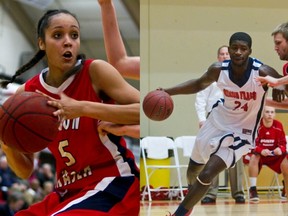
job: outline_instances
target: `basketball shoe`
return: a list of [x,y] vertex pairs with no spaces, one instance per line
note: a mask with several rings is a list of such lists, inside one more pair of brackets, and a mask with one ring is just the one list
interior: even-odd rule
[[259,201],[259,199],[256,186],[252,186],[254,187],[250,187],[249,192],[250,200],[253,201]]

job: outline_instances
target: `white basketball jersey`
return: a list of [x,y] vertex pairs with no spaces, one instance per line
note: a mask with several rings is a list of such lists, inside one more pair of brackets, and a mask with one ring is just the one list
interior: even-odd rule
[[250,144],[254,146],[254,139],[256,134],[257,128],[261,118],[266,96],[266,92],[260,84],[256,82],[255,77],[259,75],[259,68],[262,64],[259,60],[251,58],[250,57],[248,69],[243,77],[242,86],[239,86],[231,80],[232,76],[230,69],[230,60],[222,62],[222,68],[217,83],[218,87],[223,91],[224,99],[220,99],[214,106],[210,114],[209,118],[218,129],[225,131],[230,131],[241,137],[241,139],[246,139]]

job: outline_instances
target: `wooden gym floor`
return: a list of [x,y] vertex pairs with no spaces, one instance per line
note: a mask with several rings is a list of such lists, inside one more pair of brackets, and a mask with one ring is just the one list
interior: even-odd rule
[[[259,194],[260,201],[258,203],[250,201],[246,198],[246,204],[235,204],[235,201],[228,195],[224,195],[218,196],[217,200],[215,205],[201,205],[200,201],[195,207],[191,215],[192,216],[254,216],[288,216],[288,201],[279,198],[278,194],[267,195],[267,193],[263,194]],[[140,216],[167,216],[169,212],[174,213],[175,210],[180,202],[181,201],[170,200],[166,201],[153,201],[149,203],[148,201],[140,201],[141,210],[140,211]]]

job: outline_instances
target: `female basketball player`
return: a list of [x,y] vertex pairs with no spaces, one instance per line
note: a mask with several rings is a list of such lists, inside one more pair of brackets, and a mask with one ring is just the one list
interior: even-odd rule
[[[46,56],[49,68],[44,69],[40,74],[27,81],[18,91],[39,91],[55,99],[49,103],[59,109],[54,113],[63,119],[62,128],[57,137],[49,147],[55,158],[57,175],[55,191],[46,197],[43,201],[32,206],[28,209],[18,212],[17,216],[35,215],[39,216],[56,215],[62,216],[85,215],[128,215],[135,216],[139,214],[139,173],[134,161],[134,156],[127,148],[123,138],[110,135],[100,135],[96,129],[100,120],[123,124],[139,124],[139,92],[125,81],[117,70],[109,64],[101,60],[86,60],[79,55],[80,43],[80,26],[75,16],[66,10],[53,10],[48,12],[39,20],[37,29],[39,50],[33,59],[17,71],[10,82],[13,82],[16,77],[35,65],[40,59]],[[2,144],[3,149],[7,155],[9,164],[16,174],[22,178],[26,178],[33,172],[33,154],[23,154]],[[110,103],[113,99],[116,103]]]
[[213,178],[226,168],[233,167],[237,161],[253,147],[254,143],[255,134],[262,112],[268,87],[260,85],[254,78],[259,75],[261,76],[270,75],[277,78],[281,76],[272,68],[263,64],[256,59],[249,57],[252,51],[252,40],[250,36],[243,32],[237,32],[231,36],[229,43],[229,52],[231,60],[227,60],[222,63],[218,62],[210,66],[205,74],[198,79],[194,79],[170,88],[164,89],[169,95],[188,94],[195,93],[205,88],[215,81],[224,94],[224,99],[220,99],[214,106],[206,122],[200,130],[193,149],[187,172],[187,179],[190,186],[188,193],[173,215],[180,216],[189,215],[196,203],[201,199],[208,189]]

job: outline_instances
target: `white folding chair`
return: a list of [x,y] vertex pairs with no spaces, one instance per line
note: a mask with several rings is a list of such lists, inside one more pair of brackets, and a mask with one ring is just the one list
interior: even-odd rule
[[[174,141],[177,148],[182,150],[183,154],[183,157],[188,158],[192,157],[191,156],[192,151],[195,143],[196,137],[197,136],[178,136],[180,137],[176,137]],[[183,168],[188,168],[188,162],[184,164],[181,164],[180,162],[180,167]]]
[[280,198],[282,198],[282,190],[281,192],[282,187],[280,183],[278,178],[279,174],[276,172],[272,170],[271,170],[274,174],[270,185],[268,189],[268,195],[273,195],[274,193],[275,188],[278,192]]
[[183,153],[184,158],[185,157],[189,157],[190,158],[195,142],[196,138],[196,136],[178,136],[180,137],[176,137],[174,142],[175,142],[177,148],[178,148],[182,149]]
[[[179,152],[179,155],[181,151],[182,153],[183,158],[181,158],[179,157],[180,166],[181,168],[185,168],[185,171],[184,169],[180,170],[182,171],[182,175],[181,176],[184,183],[185,180],[185,182],[187,181],[186,176],[188,165],[191,155],[195,143],[196,137],[197,136],[179,136],[174,139],[175,144],[178,150],[181,150],[177,152]],[[184,186],[183,187],[183,191],[187,190],[189,188]],[[186,160],[183,160],[184,159]]]
[[[172,138],[170,138],[163,136],[148,136],[141,139],[140,144],[141,152],[143,159],[144,170],[145,172],[146,184],[142,193],[142,200],[144,200],[147,193],[148,193],[148,197],[149,201],[153,201],[152,200],[151,192],[156,191],[176,191],[180,192],[181,197],[182,201],[184,198],[181,177],[179,162],[177,149],[174,142]],[[177,173],[178,182],[179,186],[170,188],[150,188],[150,179],[157,169],[176,169]],[[162,160],[169,158],[169,150],[172,150],[173,154],[174,161],[169,165],[162,165],[157,164],[157,161]],[[147,164],[147,159],[153,160],[154,159],[156,163]]]

